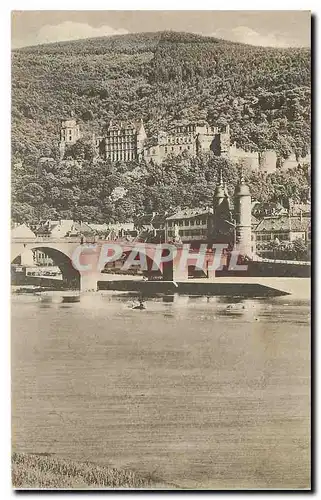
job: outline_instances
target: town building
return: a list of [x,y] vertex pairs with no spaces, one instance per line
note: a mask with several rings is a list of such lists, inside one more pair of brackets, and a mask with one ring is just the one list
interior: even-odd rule
[[310,216],[304,216],[302,214],[293,216],[289,214],[285,215],[271,216],[265,217],[258,223],[254,229],[256,244],[256,254],[264,258],[274,258],[275,245],[285,246],[297,239],[302,239],[307,245],[309,251],[311,248],[311,221]]
[[80,222],[76,222],[72,220],[62,220],[64,219],[55,221],[53,220],[42,221],[34,231],[37,237],[48,238],[59,238],[57,239],[68,237],[89,236],[93,236],[95,233],[88,223]]
[[141,242],[146,241],[157,243],[161,243],[165,242],[166,238],[166,217],[170,216],[167,212],[161,213],[155,212],[147,214],[143,214],[137,217],[134,221],[134,226],[137,233],[136,239]]
[[213,216],[213,208],[200,208],[198,209],[187,209],[181,210],[166,218],[165,237],[167,242],[195,243],[193,244],[207,243],[212,232]]
[[109,223],[101,224],[89,223],[90,228],[95,232],[95,234],[107,240],[114,240],[126,238],[132,238],[137,236],[137,232],[134,227],[134,223]]
[[33,252],[33,260],[35,265],[40,266],[46,267],[55,265],[54,264],[53,259],[48,256],[44,251],[37,249],[36,248]]
[[226,244],[231,248],[238,249],[242,255],[251,256],[255,248],[255,242],[252,234],[251,195],[242,175],[235,189],[233,204],[231,203],[228,192],[221,175],[220,181],[215,190],[213,200],[213,207],[209,207],[196,209],[185,209],[177,212],[166,218],[166,224],[165,237],[167,242],[182,243],[189,243],[196,247],[203,243],[211,244],[216,243]]

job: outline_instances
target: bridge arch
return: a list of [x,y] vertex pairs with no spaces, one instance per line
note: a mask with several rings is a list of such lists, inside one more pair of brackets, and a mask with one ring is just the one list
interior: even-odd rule
[[45,253],[48,257],[52,259],[55,265],[61,270],[62,276],[64,281],[68,287],[76,288],[80,289],[80,274],[78,270],[73,267],[69,252],[62,247],[58,248],[53,245],[50,245],[41,242],[37,243],[27,243],[21,244],[21,243],[12,245],[11,258],[11,263],[14,263],[15,260],[25,252],[29,250],[39,250]]

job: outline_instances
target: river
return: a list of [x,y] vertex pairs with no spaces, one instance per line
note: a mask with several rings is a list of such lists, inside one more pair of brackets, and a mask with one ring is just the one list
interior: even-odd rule
[[309,488],[310,474],[310,320],[309,302],[288,297],[256,300],[245,300],[228,309],[231,299],[184,296],[147,299],[145,311],[132,310],[132,298],[127,294],[104,292],[82,297],[80,304],[43,303],[36,296],[12,296],[12,446],[15,451],[34,453],[51,453],[64,458],[97,462],[136,470],[173,485],[185,488]]

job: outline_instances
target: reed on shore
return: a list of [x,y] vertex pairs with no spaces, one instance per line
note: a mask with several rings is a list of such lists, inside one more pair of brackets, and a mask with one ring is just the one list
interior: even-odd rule
[[12,484],[13,488],[24,489],[32,489],[36,488],[55,489],[112,488],[131,488],[138,489],[153,488],[153,480],[149,477],[145,477],[141,476],[135,472],[87,462],[76,462],[63,459],[48,455],[42,455],[18,453],[12,453]]

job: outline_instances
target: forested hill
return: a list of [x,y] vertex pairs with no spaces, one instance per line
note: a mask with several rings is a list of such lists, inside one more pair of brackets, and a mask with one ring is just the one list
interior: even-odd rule
[[[271,49],[238,44],[212,38],[182,33],[165,32],[135,34],[44,45],[16,50],[12,54],[12,218],[19,223],[44,218],[61,218],[95,222],[130,221],[139,213],[210,205],[220,169],[224,170],[224,177],[231,194],[237,179],[236,167],[229,161],[209,155],[193,158],[184,156],[167,159],[161,166],[141,163],[113,164],[103,160],[93,162],[93,152],[84,140],[78,142],[71,154],[78,162],[60,161],[58,147],[60,120],[72,114],[79,119],[84,138],[90,137],[92,131],[98,132],[111,119],[143,118],[149,137],[176,120],[206,118],[211,125],[227,123],[231,125],[232,140],[245,149],[276,149],[285,157],[292,149],[303,156],[310,147],[310,52],[305,49]],[[287,202],[289,198],[305,202],[309,193],[309,169],[304,166],[289,172],[277,172],[268,176],[259,172],[247,174],[253,198],[263,202]]]
[[205,118],[211,123],[231,123],[232,140],[244,148],[277,149],[285,156],[290,149],[304,154],[310,145],[310,51],[306,49],[280,49],[257,47],[186,33],[160,32],[134,34],[49,44],[15,50],[12,54],[12,109],[13,153],[15,157],[50,155],[50,151],[57,146],[59,120],[72,113],[83,121],[82,129],[97,131],[112,118],[121,119],[143,117],[149,136],[175,120]]

